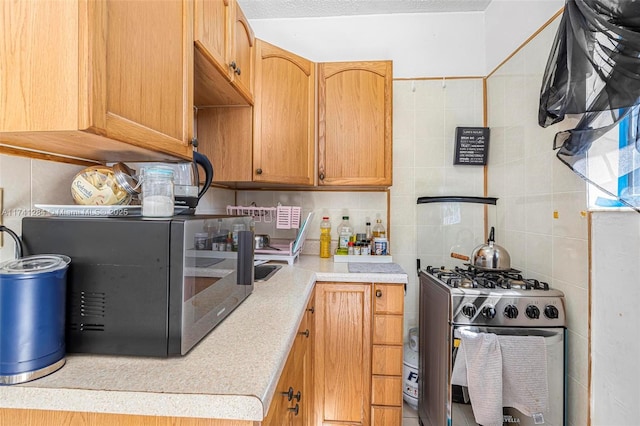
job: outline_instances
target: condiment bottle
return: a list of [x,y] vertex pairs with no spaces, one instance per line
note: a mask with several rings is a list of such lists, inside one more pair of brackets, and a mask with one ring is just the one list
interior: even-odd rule
[[329,258],[331,255],[330,246],[331,248],[331,224],[329,220],[329,217],[325,216],[322,221],[320,225],[320,258]]
[[382,219],[377,219],[375,224],[372,230],[372,237],[373,239],[378,238],[385,238],[386,236],[386,232],[381,220]]
[[372,231],[372,235],[370,243],[371,245],[371,255],[379,255],[380,253],[376,248],[375,243],[377,239],[382,238],[386,238],[386,232],[381,220],[377,218],[376,223],[373,227]]
[[350,240],[353,233],[353,230],[349,222],[349,216],[343,216],[342,221],[338,228],[339,239],[338,242],[338,249],[348,249],[348,244]]
[[365,232],[365,240],[366,240],[370,241],[372,238],[372,234],[371,225],[370,221],[366,221]]

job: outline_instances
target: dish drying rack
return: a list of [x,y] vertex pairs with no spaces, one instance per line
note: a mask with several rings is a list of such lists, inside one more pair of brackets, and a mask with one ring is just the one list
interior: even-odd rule
[[299,255],[303,247],[309,225],[313,218],[314,213],[310,212],[304,220],[301,220],[301,208],[293,206],[261,207],[253,205],[249,206],[227,206],[227,214],[236,215],[252,216],[254,222],[275,223],[276,229],[299,229],[294,240],[284,240],[272,239],[270,245],[271,249],[256,249],[254,259],[260,261],[286,261],[291,266]]
[[254,205],[250,206],[229,206],[227,208],[227,214],[234,215],[252,216],[254,221],[268,223],[275,222],[277,229],[296,229],[300,228],[301,212],[301,207],[291,206],[285,206],[279,205],[276,207],[259,207]]

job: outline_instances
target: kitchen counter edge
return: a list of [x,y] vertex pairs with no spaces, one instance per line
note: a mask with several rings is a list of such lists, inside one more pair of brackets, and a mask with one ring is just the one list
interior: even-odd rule
[[164,359],[73,354],[68,354],[66,365],[55,373],[32,382],[10,386],[0,386],[0,408],[52,410],[107,413],[129,415],[142,415],[257,421],[263,420],[275,392],[275,388],[316,282],[377,282],[407,284],[408,276],[402,273],[348,273],[348,264],[310,256],[302,256],[292,267],[286,265],[268,281],[257,283],[251,296],[185,356]]

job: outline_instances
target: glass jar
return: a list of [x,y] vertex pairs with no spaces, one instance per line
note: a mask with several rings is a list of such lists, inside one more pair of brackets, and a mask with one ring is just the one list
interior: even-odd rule
[[116,163],[113,167],[105,166],[91,166],[84,169],[77,173],[72,181],[71,190],[71,194],[75,203],[81,205],[126,205],[130,204],[133,198],[137,198],[139,192],[138,181],[135,176],[135,172],[123,163]]
[[173,216],[175,199],[174,198],[174,193],[173,170],[169,168],[159,167],[151,167],[143,169],[142,179],[142,215],[146,217],[169,217]]

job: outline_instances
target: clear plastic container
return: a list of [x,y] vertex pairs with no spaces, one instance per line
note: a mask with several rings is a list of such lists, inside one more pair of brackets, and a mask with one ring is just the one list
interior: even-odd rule
[[368,241],[370,241],[372,238],[371,222],[367,221],[365,227],[365,235],[364,239]]
[[238,249],[239,233],[246,230],[246,228],[245,224],[241,223],[237,223],[232,225],[232,242],[231,240],[232,247],[232,251],[237,251]]
[[324,216],[322,221],[320,225],[320,258],[329,258],[331,255],[331,249],[330,251],[331,243],[331,224],[328,217]]
[[151,167],[144,169],[142,177],[142,215],[148,217],[169,217],[173,216],[175,199],[174,198],[173,169],[162,167]]
[[340,224],[338,228],[338,236],[339,234],[338,247],[340,249],[348,249],[348,244],[351,239],[353,233],[353,229],[349,222],[349,216],[343,216]]

